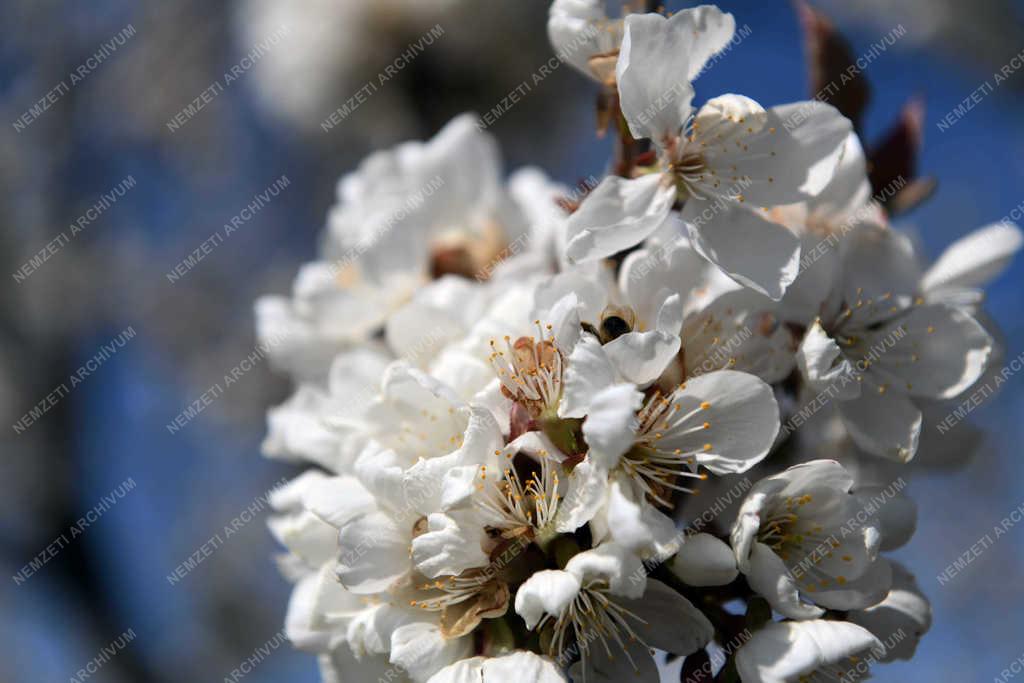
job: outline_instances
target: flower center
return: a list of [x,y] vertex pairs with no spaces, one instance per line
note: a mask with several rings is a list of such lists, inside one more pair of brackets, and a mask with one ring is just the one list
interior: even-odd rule
[[418,585],[416,598],[409,600],[410,606],[433,612],[441,612],[440,625],[444,637],[453,638],[468,634],[484,619],[502,616],[507,610],[511,592],[506,583],[479,569],[470,569],[457,576],[443,577]]
[[503,261],[521,251],[516,244],[509,243],[501,226],[494,222],[487,222],[482,229],[476,232],[465,230],[453,230],[434,238],[430,246],[429,274],[432,279],[439,279],[446,275],[454,275],[485,282],[489,279],[494,269]]
[[673,507],[670,499],[672,490],[695,494],[695,490],[679,483],[681,479],[707,480],[706,474],[696,472],[696,453],[710,450],[710,444],[704,444],[696,451],[685,451],[681,448],[666,449],[659,444],[670,429],[674,438],[710,429],[710,421],[697,422],[691,427],[678,428],[711,405],[702,403],[684,415],[680,415],[683,406],[677,401],[678,391],[666,396],[658,388],[647,399],[637,416],[640,424],[635,447],[621,458],[620,465],[641,487],[650,499],[666,507]]
[[592,642],[598,640],[611,659],[613,647],[624,652],[635,672],[639,670],[630,652],[630,646],[638,644],[649,651],[649,647],[638,635],[629,622],[646,623],[643,619],[615,602],[610,596],[606,584],[593,582],[582,587],[577,596],[556,619],[547,614],[538,625],[538,630],[554,618],[551,642],[548,651],[555,658],[566,652],[567,638],[570,634],[583,661],[585,671]]
[[[758,541],[767,545],[781,558],[803,591],[810,593],[837,585],[842,587],[848,580],[837,568],[833,557],[838,554],[840,566],[853,562],[853,556],[845,553],[842,542],[833,534],[825,535],[824,528],[806,513],[800,513],[802,508],[813,501],[811,493],[800,496],[786,498],[783,505],[767,515],[761,525],[757,535]],[[821,565],[825,560],[829,571],[825,571]]]
[[703,155],[699,152],[685,151],[680,159],[671,165],[671,170],[680,188],[682,196],[689,196],[700,197],[695,188],[705,181],[708,172]]
[[[524,456],[521,460],[528,461],[525,475],[521,475],[518,467],[512,463],[504,471],[504,477],[488,486],[485,481],[476,486],[484,494],[475,500],[487,525],[492,528],[501,531],[501,536],[506,539],[526,537],[530,540],[549,533],[551,524],[555,517],[561,496],[557,493],[559,484],[557,465],[553,464],[547,451],[539,451],[539,462]],[[481,466],[481,479],[486,480],[487,474],[485,466]],[[507,457],[511,460],[515,455],[508,452]]]
[[[536,321],[539,341],[533,337],[527,336],[520,337],[513,343],[508,336],[504,337],[505,350],[500,350],[495,340],[490,341],[492,351],[489,360],[501,383],[503,395],[526,408],[532,418],[555,414],[562,391],[562,374],[565,361],[552,336],[544,340],[539,321]],[[552,327],[548,324],[547,329],[549,333]]]

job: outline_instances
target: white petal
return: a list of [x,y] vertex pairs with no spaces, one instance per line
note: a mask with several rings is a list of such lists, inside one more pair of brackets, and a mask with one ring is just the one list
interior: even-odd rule
[[307,511],[273,516],[266,521],[273,536],[295,556],[303,562],[306,568],[320,567],[335,556],[337,551],[337,529],[327,524],[315,515]]
[[720,268],[733,279],[775,300],[780,300],[787,287],[798,277],[800,258],[800,240],[786,228],[761,216],[756,210],[751,210],[741,205],[726,204],[714,212],[698,200],[689,200],[683,210],[683,217],[694,246],[699,253]]
[[[562,306],[558,305],[568,297],[575,299],[579,319],[596,323],[608,300],[606,283],[602,277],[604,271],[599,264],[589,264],[559,273],[545,280],[535,288],[533,306],[530,313],[530,320],[540,319],[542,322],[554,324],[552,312]],[[562,347],[566,353],[571,353],[573,346]]]
[[430,373],[446,385],[451,387],[459,397],[467,401],[486,406],[493,411],[494,407],[481,398],[481,393],[486,392],[490,384],[497,381],[492,366],[478,355],[459,348],[450,347],[443,350],[430,366]]
[[753,637],[737,651],[736,664],[743,683],[787,683],[826,667],[840,663],[846,664],[849,657],[862,655],[867,651],[881,651],[882,645],[868,630],[856,625],[839,621],[815,620],[811,621],[770,623],[754,633]]
[[427,683],[480,683],[483,679],[483,664],[489,658],[482,656],[477,656],[456,662],[445,667],[430,677]]
[[840,226],[851,220],[856,220],[855,216],[871,201],[872,190],[867,174],[867,161],[862,145],[856,132],[851,132],[846,139],[841,159],[831,183],[819,194],[807,202],[811,213]]
[[383,655],[364,655],[360,658],[355,657],[347,644],[341,644],[329,654],[323,654],[318,657],[320,673],[323,683],[348,683],[353,680],[364,681],[382,680],[386,676],[391,675],[390,683],[407,683],[408,679],[404,674],[398,673]]
[[274,488],[269,492],[268,501],[274,510],[280,512],[298,512],[306,509],[303,499],[312,487],[329,478],[326,474],[319,470],[311,469],[303,472],[298,476],[282,485]]
[[598,339],[592,335],[584,334],[568,358],[563,385],[563,394],[559,407],[559,416],[566,418],[580,418],[588,414],[592,398],[618,381],[616,369]]
[[588,457],[574,467],[568,479],[568,488],[564,498],[560,501],[556,521],[556,530],[561,533],[570,533],[592,520],[607,500],[608,490],[608,469],[598,465]]
[[[735,554],[737,565],[741,572],[746,573],[750,572],[750,558],[760,525],[761,520],[760,516],[772,494],[783,486],[780,482],[768,480],[759,481],[742,502],[730,533],[730,541]],[[757,488],[771,486],[774,490],[764,491]]]
[[[678,542],[678,534],[673,520],[652,505],[644,498],[644,494],[631,484],[631,480],[623,474],[618,474],[610,480],[606,505],[600,526],[607,529],[607,534],[601,534],[602,539],[606,536],[615,543],[639,555],[645,556],[664,557],[670,555]],[[592,521],[592,532],[595,525]],[[595,538],[599,535],[594,531]]]
[[[445,228],[456,224],[468,214],[486,211],[495,206],[501,186],[502,164],[496,139],[477,125],[480,118],[472,113],[464,113],[452,118],[427,144],[427,160],[430,165],[421,183],[426,186],[426,180],[439,175],[443,181],[443,191],[424,197],[423,204],[433,204],[430,208],[434,217],[434,226]],[[402,232],[396,228],[394,232]]]
[[575,213],[568,219],[566,255],[570,262],[578,263],[607,257],[637,244],[659,228],[668,215],[677,195],[674,186],[662,182],[662,175],[651,174],[634,179],[625,179],[615,176],[608,176],[586,197]]
[[608,42],[617,42],[616,38],[608,36],[605,27],[609,24],[602,0],[555,0],[550,7],[547,28],[548,36],[554,50],[580,72],[590,77],[594,77],[589,65],[589,59],[593,56],[608,51]]
[[489,561],[488,555],[482,550],[481,544],[487,536],[475,518],[464,513],[448,515],[441,513],[432,513],[427,518],[427,530],[412,540],[412,556],[417,570],[430,579],[441,575],[456,576],[469,569],[486,566]]
[[625,33],[617,66],[617,78],[622,110],[634,137],[654,139],[660,145],[669,137],[678,134],[681,126],[689,117],[693,90],[690,83],[701,71],[709,58],[724,48],[733,37],[735,22],[732,14],[724,14],[715,6],[707,5],[681,11],[669,18],[653,13],[628,15],[625,20]]
[[840,291],[853,312],[849,324],[867,327],[877,322],[892,318],[893,314],[910,303],[918,291],[920,270],[912,243],[904,236],[890,229],[863,222],[850,230],[840,244],[843,271]]
[[515,651],[498,657],[486,657],[480,656],[458,662],[445,668],[429,679],[428,683],[505,683],[509,681],[517,681],[521,683],[567,683],[559,668],[551,660],[528,651]]
[[678,593],[659,581],[650,579],[642,597],[638,599],[620,600],[619,604],[647,623],[630,624],[644,643],[651,647],[678,655],[685,656],[695,652],[709,643],[714,634],[714,628],[702,612],[689,601]]
[[421,620],[421,613],[387,603],[379,603],[370,606],[354,616],[349,622],[345,635],[347,641],[357,655],[364,656],[368,653],[386,654],[390,651],[392,635],[398,627]]
[[796,192],[805,196],[814,196],[820,193],[832,182],[852,128],[851,122],[832,106],[814,100],[773,107],[769,110],[768,125],[772,126],[778,124],[784,129],[789,125],[788,137],[783,137],[784,143],[775,147],[777,154],[774,160],[801,182]]
[[845,611],[861,609],[880,603],[889,592],[892,584],[892,574],[889,562],[883,558],[879,557],[869,565],[867,571],[857,578],[849,580],[841,586],[815,592],[813,596],[815,603],[829,609]]
[[843,356],[838,344],[829,336],[821,326],[820,321],[816,320],[807,331],[796,353],[797,364],[803,376],[812,390],[819,393],[827,391],[828,395],[840,400],[849,400],[860,394],[860,384],[857,380],[857,373],[853,364]]
[[[890,382],[893,389],[928,398],[948,399],[959,395],[979,378],[984,370],[993,346],[993,339],[976,320],[964,311],[940,304],[915,306],[907,315],[867,336],[864,341],[867,346],[881,350],[870,369],[878,382]],[[904,334],[894,341],[898,333]],[[886,346],[887,340],[892,348]]]
[[663,292],[678,294],[685,301],[691,293],[703,284],[706,261],[691,248],[687,240],[679,239],[667,247],[649,247],[638,249],[627,255],[622,264],[619,275],[619,286],[631,306],[649,330],[663,302],[658,296]]
[[[324,333],[306,316],[300,315],[291,299],[279,296],[264,296],[257,300],[255,310],[257,337],[268,351],[268,355],[274,367],[288,372],[301,379],[318,380],[323,377],[330,365],[331,359],[342,350],[352,335],[335,335]],[[361,330],[352,330],[354,335]]]
[[379,512],[375,512],[356,518],[345,525],[339,532],[340,553],[337,570],[338,578],[344,586],[353,592],[361,594],[376,593],[387,589],[397,580],[406,574],[409,568],[409,541],[411,530],[403,532],[389,516]]
[[[880,661],[887,662],[899,659],[910,660],[922,635],[930,629],[932,618],[932,610],[929,602],[921,591],[912,575],[900,565],[893,563],[892,567],[893,575],[893,585],[887,597],[880,603],[864,610],[851,612],[848,616],[849,621],[867,629],[887,645],[886,651]],[[905,636],[897,641],[894,635],[901,633]]]
[[328,379],[328,387],[331,395],[336,400],[340,397],[344,400],[348,400],[354,395],[361,395],[366,393],[369,388],[375,391],[380,387],[382,378],[388,366],[395,358],[382,347],[368,346],[353,349],[336,355],[331,363]]
[[371,441],[366,446],[354,463],[353,470],[355,475],[367,490],[373,494],[379,507],[390,510],[398,510],[405,514],[412,510],[403,493],[403,467],[407,465],[406,460],[390,449],[385,448],[375,441]]
[[718,586],[725,585],[732,582],[739,573],[734,553],[728,545],[711,534],[699,533],[686,536],[677,554],[669,563],[669,569],[686,584],[697,587]]
[[560,670],[551,660],[526,651],[517,651],[499,657],[487,658],[483,665],[481,683],[504,683],[508,681],[517,681],[521,683],[565,683],[565,679]]
[[884,551],[893,550],[906,544],[915,532],[917,521],[917,506],[913,499],[901,493],[893,494],[889,486],[858,487],[856,495],[861,509],[866,511],[874,509],[875,513],[870,515],[871,523],[877,526],[881,535],[880,549]]
[[693,298],[692,310],[686,319],[681,335],[686,358],[686,376],[702,375],[718,369],[730,369],[752,373],[771,385],[787,377],[794,369],[793,336],[787,327],[780,323],[783,316],[775,313],[776,304],[767,297],[728,278],[723,275],[711,284],[720,291],[709,291],[706,296]]
[[473,492],[474,480],[481,466],[495,467],[497,460],[495,453],[503,444],[503,438],[496,420],[488,409],[472,405],[469,409],[469,419],[462,446],[457,450],[442,456],[420,460],[406,472],[403,478],[403,489],[406,501],[418,512],[425,515],[433,512],[456,507],[464,503]]
[[458,319],[449,311],[422,301],[412,301],[396,311],[389,317],[386,327],[386,338],[389,346],[394,352],[396,356],[401,357],[418,366],[425,367],[444,346],[462,338],[466,332]]
[[552,334],[557,348],[564,353],[570,353],[574,349],[582,334],[581,329],[580,308],[579,299],[575,293],[570,293],[557,301],[544,318],[547,324],[551,325]]
[[[681,343],[677,332],[670,333],[659,330],[644,332],[632,332],[624,334],[604,345],[603,349],[616,369],[617,374],[624,379],[642,387],[648,385],[659,377],[678,352]],[[659,324],[671,325],[674,314],[666,311],[667,315],[659,318]],[[668,307],[675,305],[667,302]]]
[[941,289],[981,287],[997,277],[1008,265],[1024,241],[1021,230],[1013,223],[995,223],[979,229],[954,242],[946,249],[924,275],[921,284],[923,290],[930,292]]
[[720,370],[686,380],[684,389],[676,392],[675,405],[680,407],[665,420],[669,426],[662,431],[662,438],[655,443],[659,451],[673,451],[677,449],[683,454],[693,457],[715,474],[745,472],[763,459],[771,448],[779,428],[778,408],[771,387],[753,375],[729,370]]
[[877,387],[865,386],[859,398],[838,403],[839,411],[850,436],[859,447],[873,454],[901,462],[908,462],[916,453],[921,430],[922,414],[909,398],[892,391],[879,393]]
[[587,417],[583,424],[583,434],[590,449],[588,457],[594,459],[597,464],[606,469],[611,469],[617,464],[620,457],[633,445],[638,425],[636,414],[643,402],[643,395],[631,384],[617,384],[601,391],[592,399]]
[[573,664],[569,669],[571,680],[575,682],[598,683],[621,683],[625,681],[636,683],[659,683],[660,677],[658,667],[650,651],[636,643],[624,642],[627,648],[628,656],[616,643],[610,642],[608,649],[598,640],[590,644],[585,662],[579,661]]
[[331,398],[315,385],[302,384],[286,402],[269,410],[267,416],[268,433],[261,447],[262,452],[269,457],[291,460],[304,459],[332,470],[338,469],[341,465],[340,459],[341,447],[339,435],[328,427],[326,420]]
[[752,589],[766,599],[774,610],[792,619],[815,619],[825,612],[820,608],[802,602],[795,582],[782,561],[769,547],[759,542],[754,542],[751,550],[749,571],[747,573],[747,579]]
[[629,598],[638,598],[642,596],[646,585],[646,572],[639,557],[623,546],[613,543],[604,543],[601,545],[573,556],[566,565],[565,572],[574,575],[583,584],[596,580],[605,582],[613,595]]
[[524,620],[528,629],[533,629],[545,614],[557,616],[574,600],[580,591],[581,583],[578,577],[566,571],[554,570],[542,570],[535,573],[521,585],[517,591],[515,601],[515,610]]
[[[824,236],[815,232],[797,231],[801,236],[801,254],[800,271],[796,279],[787,288],[784,296],[780,303],[779,314],[784,320],[801,321],[811,320],[823,313],[823,306],[827,312],[842,302],[832,302],[840,296],[836,286],[842,274],[839,235],[834,232]],[[800,221],[805,221],[807,217],[802,217]],[[792,225],[787,221],[783,221],[786,225]]]
[[324,478],[314,483],[303,493],[303,504],[326,523],[339,529],[352,519],[361,514],[371,512],[376,506],[374,497],[355,477],[349,476]]
[[285,619],[285,633],[288,638],[297,648],[312,651],[325,649],[328,645],[331,634],[324,629],[322,621],[322,606],[325,584],[319,572],[309,574],[296,584],[290,597]]
[[674,292],[664,299],[658,311],[656,318],[656,330],[664,334],[670,335],[669,339],[670,345],[672,342],[672,337],[678,337],[682,327],[684,309],[682,296],[678,293]]
[[772,486],[765,486],[776,481],[784,485],[775,492],[778,496],[797,495],[816,489],[830,489],[840,492],[848,492],[853,485],[855,480],[848,470],[835,460],[819,459],[793,466],[780,473],[755,484],[752,491],[771,490]]
[[414,622],[395,629],[391,639],[390,662],[406,671],[414,681],[425,681],[444,667],[454,662],[469,656],[473,648],[472,639],[468,637],[447,639],[441,634],[439,625],[429,622]]
[[714,171],[714,176],[755,207],[768,207],[790,203],[818,195],[833,178],[852,127],[851,123],[831,106],[815,101],[778,106],[766,111],[750,98],[734,95],[724,95],[710,100],[698,111],[694,126],[697,143],[708,143],[700,148],[708,171]]

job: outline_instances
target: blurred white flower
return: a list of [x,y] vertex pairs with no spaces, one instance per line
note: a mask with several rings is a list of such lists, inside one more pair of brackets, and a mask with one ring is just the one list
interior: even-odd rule
[[[319,131],[320,124],[330,112],[363,86],[366,79],[374,75],[371,71],[392,57],[392,52],[402,50],[405,30],[420,25],[426,18],[439,17],[459,0],[296,0],[292,2],[276,2],[272,0],[246,0],[239,5],[236,22],[240,46],[246,52],[285,29],[279,43],[261,55],[254,65],[255,91],[264,107],[293,126]],[[381,35],[392,35],[394,41],[387,45],[380,44]]]

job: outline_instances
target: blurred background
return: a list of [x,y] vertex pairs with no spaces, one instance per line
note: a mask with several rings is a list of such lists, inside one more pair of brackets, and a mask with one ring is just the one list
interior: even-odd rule
[[[338,178],[372,149],[430,135],[461,110],[488,111],[552,56],[545,32],[547,1],[439,0],[40,1],[4,0],[0,7],[0,258],[11,279],[0,290],[0,410],[7,425],[0,429],[0,682],[66,681],[120,638],[119,651],[89,680],[139,683],[223,679],[280,633],[289,589],[272,562],[276,549],[265,527],[267,489],[297,471],[259,456],[266,409],[288,396],[288,383],[259,360],[226,387],[224,378],[254,351],[252,302],[261,293],[287,293],[298,264],[311,259]],[[1010,215],[1024,202],[1024,69],[1011,73],[951,127],[937,124],[1024,48],[1024,3],[1007,0],[817,0],[860,55],[900,25],[906,32],[867,66],[873,96],[862,124],[868,144],[882,137],[913,95],[925,103],[918,171],[938,180],[938,192],[898,223],[917,232],[930,258],[963,233]],[[912,662],[876,668],[876,680],[989,680],[1023,654],[1024,525],[1016,526],[945,586],[935,576],[1023,502],[1024,372],[971,417],[985,441],[958,471],[915,471],[910,490],[920,506],[919,532],[896,556],[910,568],[933,603],[935,622]],[[569,185],[604,169],[610,145],[593,137],[595,87],[565,66],[534,87],[491,128],[503,146],[507,170],[533,163]],[[751,34],[699,79],[698,101],[723,92],[741,92],[769,106],[810,96],[801,26],[792,4],[779,0],[733,0],[721,3]],[[1024,264],[1020,259],[989,289],[988,311],[1004,332],[1008,359],[1024,352]],[[245,676],[250,682],[317,681],[315,659],[283,644]],[[410,45],[437,25],[444,33],[336,125],[321,125]],[[213,550],[181,577],[173,574],[203,546]],[[201,251],[234,217],[236,228],[214,250]],[[255,199],[282,177],[288,182],[266,202]],[[191,420],[180,416],[197,400],[204,406]],[[202,260],[181,266],[198,248]]]

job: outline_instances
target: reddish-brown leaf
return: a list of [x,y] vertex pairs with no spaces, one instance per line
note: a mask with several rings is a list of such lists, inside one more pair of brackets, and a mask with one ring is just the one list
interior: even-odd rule
[[870,99],[870,90],[867,80],[861,70],[856,66],[855,57],[846,39],[839,33],[826,15],[811,6],[804,0],[794,0],[805,37],[805,47],[808,59],[811,94],[813,98],[831,104],[852,121],[856,130],[860,130],[861,117]]

